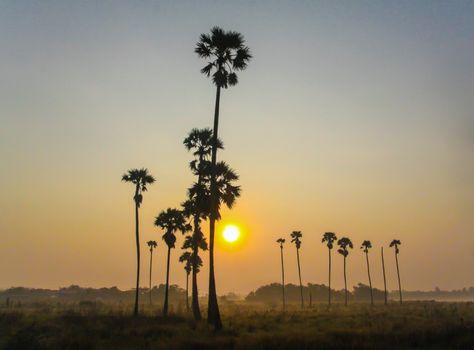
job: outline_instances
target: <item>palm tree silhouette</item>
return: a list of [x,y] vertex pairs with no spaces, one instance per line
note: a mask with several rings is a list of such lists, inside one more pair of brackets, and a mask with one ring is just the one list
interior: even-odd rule
[[285,309],[285,288],[284,269],[283,250],[283,244],[285,243],[285,239],[281,238],[279,238],[276,242],[280,245],[281,259],[282,278],[282,292],[283,308],[283,312]]
[[147,242],[147,244],[150,249],[150,259],[149,278],[149,300],[150,306],[152,303],[152,265],[153,249],[156,248],[157,248],[157,242],[153,240],[151,240]]
[[179,231],[184,234],[191,230],[191,226],[187,223],[185,217],[181,210],[168,208],[166,211],[162,211],[156,218],[154,224],[164,230],[165,232],[162,237],[168,247],[167,264],[166,282],[165,297],[163,309],[163,315],[166,316],[168,315],[168,299],[169,281],[169,277],[170,257],[171,249],[175,247],[176,239],[175,232]]
[[347,301],[348,297],[347,288],[346,267],[346,259],[349,253],[349,252],[348,248],[352,249],[353,248],[353,244],[349,238],[345,237],[343,237],[337,241],[338,246],[339,245],[340,249],[338,249],[338,251],[344,258],[344,275],[345,295],[345,304],[347,307]]
[[201,34],[200,38],[196,46],[195,51],[199,57],[205,59],[207,62],[206,66],[201,69],[201,73],[209,77],[212,75],[212,80],[216,88],[216,94],[212,141],[211,164],[211,191],[210,206],[211,210],[210,221],[209,252],[210,259],[209,264],[209,289],[208,312],[208,322],[218,329],[222,328],[222,324],[218,306],[214,270],[214,246],[215,222],[217,219],[217,189],[216,185],[218,136],[219,112],[220,98],[221,88],[226,88],[238,84],[237,72],[245,69],[251,57],[249,49],[245,44],[244,38],[240,33],[232,31],[225,31],[218,27],[213,27],[210,34]]
[[387,297],[387,291],[386,278],[385,269],[384,260],[384,256],[383,247],[381,247],[381,251],[382,269],[383,273],[384,287],[384,303],[386,306],[388,302]]
[[179,261],[185,263],[184,267],[186,274],[186,309],[188,313],[189,311],[189,276],[192,271],[192,253],[187,251],[180,256]]
[[361,248],[365,254],[366,256],[367,268],[368,276],[370,291],[371,300],[371,304],[372,306],[374,302],[373,299],[373,293],[371,279],[369,262],[368,253],[370,248],[372,248],[371,242],[368,240],[364,240],[361,246]]
[[290,235],[292,239],[291,242],[296,244],[295,245],[297,254],[297,261],[299,278],[300,288],[301,303],[301,307],[304,308],[303,289],[301,275],[300,263],[299,254],[299,250],[301,246],[301,242],[300,237],[301,239],[302,235],[301,231],[293,231]]
[[395,256],[397,272],[399,288],[399,292],[400,304],[402,304],[402,292],[401,281],[400,277],[398,259],[399,249],[399,245],[401,245],[401,244],[400,240],[393,239],[389,246],[395,248]]
[[153,184],[155,181],[154,177],[150,174],[146,168],[140,169],[131,169],[126,172],[122,177],[122,181],[127,182],[131,182],[135,187],[135,193],[133,198],[135,205],[135,229],[136,241],[137,263],[136,285],[135,296],[134,312],[133,313],[135,317],[138,316],[139,283],[140,275],[140,254],[139,231],[139,209],[143,200],[143,192],[147,191],[147,186]]
[[329,279],[328,285],[329,283],[328,290],[328,304],[330,307],[331,303],[331,250],[333,249],[334,243],[337,239],[336,234],[332,232],[327,232],[323,234],[322,243],[326,242],[327,244],[328,250],[329,256],[328,254],[329,262],[328,266],[329,270],[329,274],[328,281]]

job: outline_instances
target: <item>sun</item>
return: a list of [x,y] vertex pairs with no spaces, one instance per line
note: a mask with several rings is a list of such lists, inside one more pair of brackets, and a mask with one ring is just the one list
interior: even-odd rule
[[240,232],[238,227],[234,225],[227,225],[224,230],[223,233],[224,240],[230,243],[236,242],[239,238],[240,236]]

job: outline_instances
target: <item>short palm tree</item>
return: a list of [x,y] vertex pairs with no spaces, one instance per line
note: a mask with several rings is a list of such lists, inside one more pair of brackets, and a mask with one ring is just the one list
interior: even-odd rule
[[147,244],[150,250],[150,259],[149,278],[149,300],[150,306],[152,303],[152,271],[153,251],[156,247],[157,249],[157,242],[153,240],[151,240],[147,242]]
[[184,267],[186,274],[186,309],[188,313],[190,308],[189,305],[189,275],[191,274],[192,270],[192,253],[187,251],[186,251],[180,256],[179,261],[185,263]]
[[282,294],[283,306],[283,310],[285,310],[285,288],[284,269],[283,248],[283,244],[284,244],[286,240],[282,238],[279,238],[276,242],[278,243],[280,247],[281,259],[282,278]]
[[294,231],[290,234],[291,236],[291,242],[295,244],[297,255],[297,262],[299,278],[300,288],[301,305],[302,309],[304,307],[303,290],[301,275],[300,261],[299,256],[299,250],[301,246],[301,239],[302,235],[301,231]]
[[393,239],[389,246],[395,248],[395,256],[397,272],[399,288],[399,294],[400,304],[402,304],[402,292],[401,281],[400,277],[398,259],[399,249],[399,245],[401,245],[401,244],[400,240]]
[[387,293],[386,276],[385,271],[384,256],[383,247],[381,247],[381,251],[382,269],[383,274],[384,288],[384,303],[386,306],[388,302]]
[[345,237],[343,237],[336,242],[339,246],[338,252],[344,257],[344,275],[345,295],[345,305],[347,306],[348,295],[347,288],[346,267],[346,259],[349,253],[349,252],[348,248],[352,249],[353,248],[353,244],[349,238]]
[[143,200],[143,192],[147,191],[147,186],[152,184],[155,182],[155,178],[150,174],[146,168],[140,169],[131,169],[126,172],[122,177],[122,181],[131,183],[135,186],[135,190],[133,199],[135,204],[135,230],[136,242],[137,262],[136,285],[135,296],[134,313],[133,313],[135,317],[138,316],[139,282],[140,278],[140,253],[139,230],[139,209]]
[[179,231],[184,234],[191,230],[191,226],[187,223],[185,217],[181,210],[168,208],[166,211],[162,211],[155,219],[155,226],[159,227],[165,231],[162,237],[168,247],[167,264],[166,282],[165,297],[163,309],[163,315],[166,316],[168,315],[168,299],[169,281],[169,277],[170,257],[171,249],[175,247],[176,239],[175,232]]
[[330,307],[331,303],[331,252],[333,248],[334,244],[334,243],[337,239],[337,237],[335,233],[331,232],[327,232],[323,234],[322,243],[326,242],[328,249],[329,256],[328,254],[329,262],[328,267],[329,271],[328,284],[328,304]]
[[361,248],[365,254],[366,255],[366,259],[368,276],[370,290],[371,304],[372,306],[374,302],[373,299],[373,293],[371,280],[370,269],[368,254],[370,248],[372,248],[371,242],[368,240],[364,240],[361,246]]
[[215,226],[218,197],[216,184],[217,164],[218,133],[219,117],[220,94],[222,88],[226,88],[238,84],[237,72],[245,69],[251,57],[249,49],[245,44],[244,38],[240,33],[232,31],[225,31],[218,27],[213,27],[210,34],[201,34],[200,38],[196,46],[195,51],[199,57],[205,59],[207,62],[206,66],[201,69],[201,73],[209,77],[212,75],[212,80],[216,88],[216,95],[212,142],[211,163],[211,188],[210,209],[211,207],[209,246],[210,262],[208,316],[208,322],[218,329],[222,328],[222,324],[218,306],[214,270],[214,244]]

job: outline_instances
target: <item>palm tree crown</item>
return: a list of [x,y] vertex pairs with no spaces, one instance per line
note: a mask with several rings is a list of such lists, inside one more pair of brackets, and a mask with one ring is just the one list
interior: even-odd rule
[[337,237],[335,233],[331,232],[325,232],[322,239],[322,243],[327,242],[327,247],[332,250],[334,242],[337,240]]
[[280,246],[280,248],[283,248],[283,244],[284,244],[286,240],[282,238],[280,238],[276,241]]
[[292,239],[291,242],[294,243],[295,243],[297,249],[300,249],[301,245],[301,240],[299,239],[303,236],[302,235],[301,231],[293,231],[290,235]]
[[349,253],[349,252],[348,248],[352,249],[353,248],[353,244],[351,240],[349,238],[345,237],[339,239],[337,243],[339,245],[340,249],[338,249],[338,252],[345,257],[347,257]]
[[182,232],[184,234],[190,230],[191,226],[187,223],[182,211],[175,209],[168,208],[166,211],[162,211],[155,219],[155,226],[162,228],[165,232],[162,238],[165,242],[169,248],[174,248],[176,241],[176,237],[174,233],[178,231]]
[[207,65],[200,70],[204,74],[208,77],[212,75],[212,81],[218,87],[225,88],[238,84],[237,72],[245,69],[249,61],[252,57],[249,48],[245,45],[245,41],[241,33],[233,31],[225,31],[217,26],[212,28],[210,34],[201,34],[199,41],[196,45],[195,51],[198,56],[207,60]]
[[151,252],[153,249],[157,247],[157,242],[153,240],[151,240],[147,242],[147,244],[150,249]]
[[[197,158],[203,157],[204,158],[211,156],[212,146],[212,137],[213,133],[212,129],[208,128],[201,129],[193,128],[189,133],[187,137],[184,139],[183,143],[185,147],[188,151],[194,150],[193,155]],[[219,138],[217,141],[217,148],[223,149],[223,143]]]
[[155,183],[155,178],[148,173],[148,169],[144,168],[139,169],[131,169],[127,171],[127,173],[122,176],[122,181],[126,182],[130,182],[136,185],[136,191],[134,199],[137,204],[139,208],[143,198],[141,193],[147,190],[147,185]]
[[364,253],[368,253],[368,251],[371,247],[372,249],[371,241],[369,240],[364,240],[361,246],[361,249],[363,249]]
[[185,263],[184,268],[187,274],[190,274],[192,270],[192,256],[191,252],[186,251],[180,256],[179,261]]
[[395,247],[395,253],[398,254],[399,254],[399,247],[397,246],[401,245],[401,244],[400,240],[396,239],[392,240],[392,241],[389,246],[391,247]]

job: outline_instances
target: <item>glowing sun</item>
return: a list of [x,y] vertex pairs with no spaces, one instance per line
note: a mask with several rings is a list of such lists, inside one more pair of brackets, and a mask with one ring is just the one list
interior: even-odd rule
[[240,233],[240,232],[237,226],[233,225],[227,225],[224,230],[223,233],[224,240],[231,243],[236,241],[239,239]]

